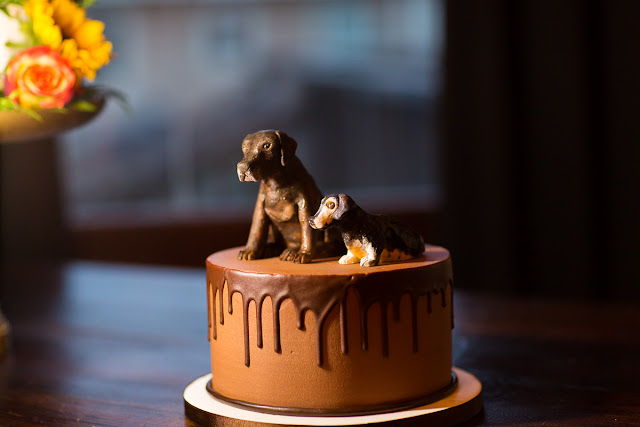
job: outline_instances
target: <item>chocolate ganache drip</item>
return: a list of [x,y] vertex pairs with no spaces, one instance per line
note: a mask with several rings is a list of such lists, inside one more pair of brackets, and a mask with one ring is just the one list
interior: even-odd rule
[[[256,305],[256,321],[257,347],[263,348],[262,317],[263,302],[268,295],[271,299],[273,310],[274,351],[281,354],[280,325],[279,310],[285,299],[291,299],[296,310],[297,326],[301,331],[305,329],[304,319],[306,311],[312,311],[316,320],[317,364],[323,366],[323,330],[325,321],[333,307],[338,306],[341,326],[341,348],[343,355],[349,352],[347,328],[346,301],[348,291],[353,288],[360,310],[361,349],[368,351],[368,327],[367,314],[370,307],[376,303],[380,304],[382,320],[382,353],[386,358],[389,353],[389,340],[387,312],[391,303],[394,321],[399,321],[400,300],[406,294],[410,296],[413,351],[418,352],[417,304],[419,297],[426,296],[428,313],[432,312],[433,301],[436,297],[444,308],[447,304],[446,291],[452,292],[451,265],[448,256],[442,261],[405,269],[400,268],[393,271],[393,284],[389,280],[389,276],[383,272],[378,273],[369,269],[365,272],[347,275],[322,274],[318,275],[275,274],[247,271],[208,263],[209,340],[217,340],[217,322],[224,325],[223,300],[223,288],[227,286],[227,305],[229,314],[233,314],[232,296],[238,292],[242,297],[245,356],[245,365],[250,367],[249,323],[249,306],[252,300]],[[218,307],[214,304],[217,296]]]

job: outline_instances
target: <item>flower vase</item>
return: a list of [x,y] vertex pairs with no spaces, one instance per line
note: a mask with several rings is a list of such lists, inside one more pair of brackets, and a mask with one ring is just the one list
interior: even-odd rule
[[[64,111],[56,110],[36,110],[37,118],[26,113],[14,111],[0,111],[0,151],[9,154],[5,149],[9,149],[8,145],[32,142],[36,144],[28,150],[32,154],[32,149],[43,148],[47,162],[56,163],[55,147],[46,144],[55,144],[55,136],[85,124],[97,116],[104,107],[105,99],[101,97],[90,102],[93,106],[92,111],[84,111],[69,109]],[[40,206],[46,206],[47,216],[61,221],[35,221],[39,232],[44,231],[42,239],[60,235],[64,231],[61,225],[63,216],[60,201],[50,206],[52,197],[61,197],[61,192],[56,180],[52,179],[39,180],[37,184],[25,183],[26,189],[20,183],[12,182],[13,173],[4,170],[0,162],[0,185],[5,178],[8,184],[20,186],[21,191],[27,191],[30,201],[35,201]],[[10,191],[2,194],[0,200],[0,229],[11,229],[14,225],[16,212],[25,210],[30,213],[22,220],[29,220],[33,212],[21,205],[24,201],[11,196],[16,192]],[[1,310],[2,301],[0,301],[0,359],[6,355],[9,349],[10,325]],[[14,251],[7,247],[6,235],[0,241],[0,262],[6,262],[7,256]],[[36,242],[31,249],[35,253],[43,251]],[[28,145],[19,144],[22,148],[29,148]],[[16,169],[10,166],[6,169]],[[24,161],[24,156],[19,157]],[[38,190],[33,192],[34,187]]]

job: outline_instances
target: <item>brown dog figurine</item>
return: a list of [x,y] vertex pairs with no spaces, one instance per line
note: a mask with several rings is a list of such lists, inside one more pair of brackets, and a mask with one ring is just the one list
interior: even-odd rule
[[283,132],[275,130],[264,130],[246,136],[242,143],[243,159],[237,164],[237,171],[240,182],[253,181],[260,182],[260,187],[255,207],[249,236],[245,249],[239,252],[239,259],[250,260],[270,257],[280,254],[280,259],[300,263],[309,263],[313,258],[337,256],[345,249],[339,234],[315,230],[310,226],[309,218],[322,198],[322,194],[309,174],[295,154],[297,146],[296,141]]

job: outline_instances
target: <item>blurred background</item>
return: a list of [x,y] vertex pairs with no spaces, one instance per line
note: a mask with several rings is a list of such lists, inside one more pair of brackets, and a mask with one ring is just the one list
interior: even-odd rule
[[494,1],[472,2],[433,0],[161,0],[101,0],[88,11],[91,18],[103,20],[117,56],[99,73],[98,82],[124,91],[135,113],[131,117],[113,102],[95,121],[52,142],[2,146],[2,210],[4,255],[10,257],[44,256],[202,267],[209,252],[245,243],[258,186],[238,181],[234,167],[241,158],[240,143],[246,134],[267,128],[282,129],[299,142],[297,153],[324,192],[347,192],[369,212],[391,214],[414,225],[428,241],[451,249],[458,287],[513,293],[609,298],[640,297],[640,277],[636,265],[640,211],[636,202],[640,177],[636,164],[639,157],[637,19],[640,3],[619,1]]
[[242,158],[240,143],[246,134],[262,129],[282,129],[299,142],[299,154],[323,190],[384,194],[414,204],[417,197],[424,205],[438,187],[435,112],[442,85],[443,15],[441,2],[419,0],[383,1],[162,1],[103,1],[91,11],[105,23],[118,55],[101,76],[101,81],[126,93],[136,114],[130,119],[116,108],[110,108],[100,121],[65,138],[64,171],[71,212],[79,221],[97,214],[134,209],[158,212],[162,215],[204,213],[215,215],[246,212],[255,202],[257,186],[238,183],[234,165]]

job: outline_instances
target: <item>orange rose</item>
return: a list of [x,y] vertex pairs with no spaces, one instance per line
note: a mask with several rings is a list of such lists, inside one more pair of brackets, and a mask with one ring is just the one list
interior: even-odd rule
[[47,46],[37,46],[22,51],[13,57],[9,62],[6,69],[4,91],[11,100],[26,108],[38,107],[43,108],[62,108],[73,97],[76,78],[74,73],[66,60],[60,56],[58,52]]

